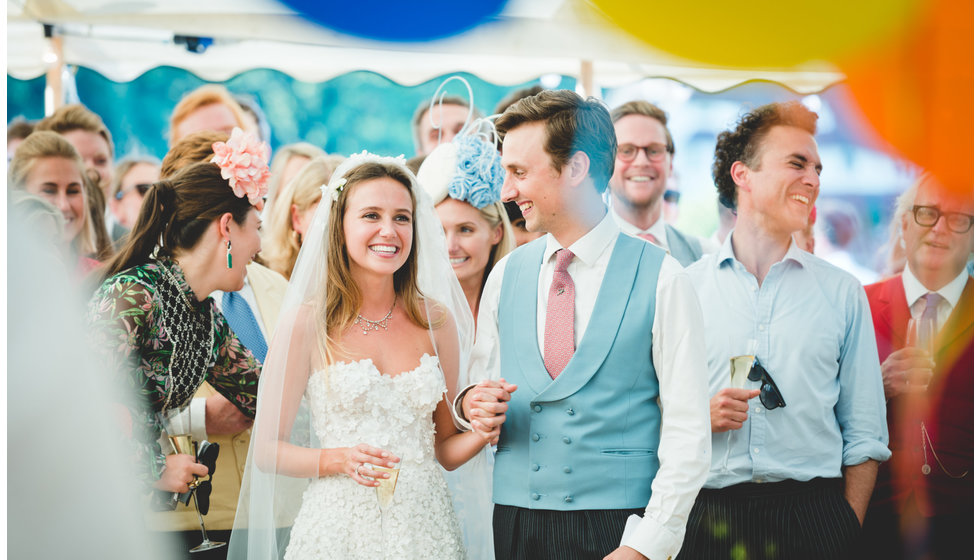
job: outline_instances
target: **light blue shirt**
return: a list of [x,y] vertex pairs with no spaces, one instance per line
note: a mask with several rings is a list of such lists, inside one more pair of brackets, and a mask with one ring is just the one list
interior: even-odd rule
[[[712,434],[712,466],[705,488],[722,488],[745,482],[774,482],[790,479],[804,481],[817,477],[831,478],[842,477],[842,467],[857,465],[871,459],[882,461],[889,458],[885,401],[870,308],[863,288],[854,277],[792,244],[783,259],[772,266],[760,287],[755,277],[734,257],[731,234],[718,253],[704,257],[687,269],[700,299],[704,319],[708,366],[709,396],[731,386],[730,357],[754,353],[776,383],[787,406],[768,411],[757,397],[749,401],[748,419],[739,430]],[[762,381],[747,381],[745,388],[759,388]]]

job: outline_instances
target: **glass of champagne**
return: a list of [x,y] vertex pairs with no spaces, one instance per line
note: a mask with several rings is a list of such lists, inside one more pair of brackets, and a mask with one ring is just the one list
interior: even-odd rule
[[[747,344],[749,353],[733,356],[729,360],[730,387],[738,389],[743,389],[748,379],[749,373],[754,363],[756,357],[755,352],[757,344],[755,340],[749,340]],[[726,443],[726,452],[721,469],[725,472],[730,472],[728,468],[728,462],[730,457],[734,430],[729,430],[727,434]],[[730,347],[734,348],[738,345],[732,341]]]
[[376,488],[376,495],[379,507],[381,519],[381,529],[382,553],[384,549],[385,537],[384,525],[385,527],[385,515],[391,504],[397,483],[398,478],[400,471],[399,467],[390,468],[373,465],[369,465],[373,470],[389,474],[389,478],[380,478],[376,479],[379,484]]
[[[189,408],[185,417],[180,411],[169,411],[160,415],[163,426],[174,453],[181,454],[187,454],[197,458],[197,442],[190,433]],[[198,515],[203,539],[199,545],[189,550],[192,553],[215,549],[225,546],[227,542],[211,541],[208,537],[203,519],[197,502],[196,490],[199,482],[195,475],[195,480],[190,486],[191,496],[194,502],[194,508]]]
[[[911,318],[908,323],[906,337],[906,347],[914,347],[923,350],[932,358],[934,351],[934,340],[937,333],[937,324],[935,319],[931,317],[927,318],[921,317],[919,318]],[[924,389],[928,385],[930,378],[923,379],[905,379],[910,385]]]

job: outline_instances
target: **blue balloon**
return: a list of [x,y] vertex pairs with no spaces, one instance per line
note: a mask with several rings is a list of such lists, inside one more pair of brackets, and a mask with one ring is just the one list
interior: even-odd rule
[[340,32],[370,39],[398,42],[413,42],[433,40],[456,35],[483,23],[498,15],[506,4],[506,0],[428,0],[417,2],[410,2],[403,0],[358,0],[342,2],[317,0],[282,0],[290,7],[308,19]]

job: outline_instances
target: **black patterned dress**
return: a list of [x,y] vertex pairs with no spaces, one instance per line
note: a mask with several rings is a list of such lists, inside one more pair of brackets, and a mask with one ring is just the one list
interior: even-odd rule
[[125,392],[121,398],[129,411],[132,422],[132,436],[129,441],[137,474],[148,487],[159,479],[166,458],[157,442],[162,432],[159,413],[186,407],[200,385],[206,381],[250,418],[254,418],[260,363],[234,334],[210,297],[198,303],[180,268],[173,260],[162,260],[130,268],[109,278],[99,287],[89,305],[90,339],[92,348],[107,371],[120,376]]

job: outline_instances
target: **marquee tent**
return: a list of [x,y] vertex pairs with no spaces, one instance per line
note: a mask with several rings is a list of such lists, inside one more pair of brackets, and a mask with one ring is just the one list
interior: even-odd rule
[[[631,83],[647,77],[670,77],[708,93],[723,90],[748,80],[771,80],[802,93],[817,92],[843,79],[843,75],[826,63],[813,63],[793,68],[727,69],[684,60],[655,49],[616,28],[586,0],[510,0],[500,15],[457,36],[423,43],[382,42],[350,36],[307,22],[284,4],[266,0],[7,0],[7,73],[19,80],[38,77],[59,63],[86,66],[115,81],[128,81],[157,66],[171,66],[186,69],[206,80],[221,81],[252,68],[273,68],[307,82],[323,81],[356,70],[371,70],[407,86],[453,72],[467,71],[493,83],[519,83],[554,73],[578,78],[585,92]],[[175,43],[175,36],[192,37],[191,42],[207,46],[203,53],[193,52],[183,43]],[[44,37],[47,23],[54,42]]]

